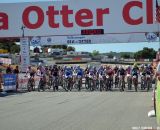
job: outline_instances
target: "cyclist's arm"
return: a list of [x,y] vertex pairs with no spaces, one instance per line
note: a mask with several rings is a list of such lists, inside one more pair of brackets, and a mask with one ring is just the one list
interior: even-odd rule
[[27,75],[29,72],[29,70],[27,68],[25,76],[27,76]]

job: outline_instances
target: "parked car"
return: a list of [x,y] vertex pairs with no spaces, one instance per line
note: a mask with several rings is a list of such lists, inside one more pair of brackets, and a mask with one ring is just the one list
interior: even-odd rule
[[48,64],[44,61],[42,60],[31,60],[31,65],[34,66],[38,66],[40,64],[44,66]]

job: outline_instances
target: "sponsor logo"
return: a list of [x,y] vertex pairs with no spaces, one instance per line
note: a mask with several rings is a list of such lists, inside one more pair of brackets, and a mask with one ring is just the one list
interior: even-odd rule
[[39,46],[41,42],[41,37],[33,37],[30,42],[32,46]]
[[155,33],[146,33],[145,36],[146,34],[146,38],[148,42],[155,42],[157,39],[157,34]]
[[50,43],[52,42],[52,38],[48,37],[50,38],[47,38],[47,42]]

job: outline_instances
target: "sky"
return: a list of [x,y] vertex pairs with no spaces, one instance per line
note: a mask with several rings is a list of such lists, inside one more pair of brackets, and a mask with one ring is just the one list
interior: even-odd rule
[[[73,45],[71,46],[75,47],[76,51],[84,51],[93,52],[91,51],[96,50],[102,53],[111,52],[109,51],[118,52],[135,52],[141,50],[145,47],[147,47],[155,49],[157,51],[159,47],[159,42],[153,42],[151,43],[113,43],[107,44],[109,43],[103,44],[89,44],[83,45],[85,44],[81,45]],[[25,2],[42,1],[55,1],[53,0],[0,0],[0,3],[10,3]]]
[[158,42],[155,42],[151,43],[115,43],[107,44],[109,43],[104,44],[100,44],[84,45],[85,44],[81,45],[74,45],[74,46],[76,49],[76,51],[86,51],[93,52],[91,51],[96,50],[102,53],[111,52],[109,51],[116,52],[136,52],[143,49],[145,47],[152,48],[157,51],[158,51],[159,45],[159,43]]

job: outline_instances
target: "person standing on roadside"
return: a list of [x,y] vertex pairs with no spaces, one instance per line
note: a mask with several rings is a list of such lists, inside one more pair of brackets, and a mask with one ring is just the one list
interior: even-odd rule
[[17,65],[13,72],[15,72],[13,73],[18,75],[19,73],[19,67]]
[[6,74],[11,74],[12,72],[12,70],[11,65],[9,65],[6,70]]
[[2,78],[3,74],[2,75],[2,70],[0,68],[0,91],[2,91],[2,82],[3,82]]
[[18,88],[18,83],[19,75],[18,77],[19,73],[19,67],[17,65],[13,72],[15,75],[16,73],[16,91]]
[[53,77],[53,82],[54,82],[53,86],[54,84],[53,88],[54,92],[56,89],[58,92],[59,87],[58,89],[58,81],[59,71],[57,65],[54,65],[52,71],[51,69],[51,74]]

